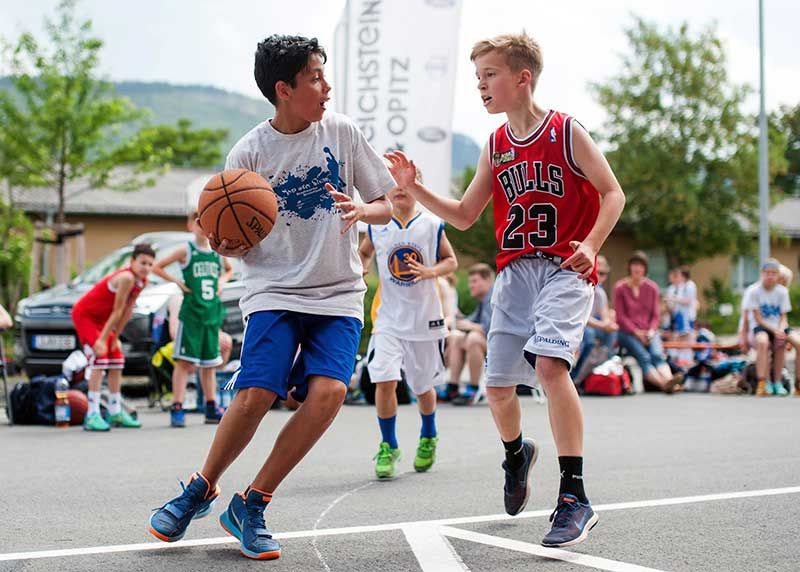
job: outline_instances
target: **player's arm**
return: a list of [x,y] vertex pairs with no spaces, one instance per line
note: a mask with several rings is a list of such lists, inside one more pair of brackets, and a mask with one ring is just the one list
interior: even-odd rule
[[13,326],[13,321],[11,317],[4,307],[0,303],[0,330],[8,329]]
[[111,282],[116,289],[116,293],[112,311],[105,323],[95,344],[95,353],[100,354],[106,353],[106,340],[109,334],[113,331],[117,333],[121,332],[121,322],[127,311],[127,299],[133,287],[135,279],[131,272],[124,272],[115,277]]
[[592,229],[582,242],[574,241],[569,244],[576,251],[560,267],[569,268],[580,274],[580,278],[588,278],[593,270],[597,254],[619,219],[626,201],[625,196],[608,162],[587,132],[573,120],[572,126],[573,152],[577,165],[600,194],[601,203],[597,219]]
[[185,264],[188,256],[188,249],[185,245],[178,248],[167,256],[155,262],[151,270],[156,275],[168,282],[172,282],[178,285],[183,292],[187,293],[191,292],[182,280],[177,279],[168,273],[165,268],[178,261],[181,264]]
[[367,224],[378,225],[382,225],[386,224],[390,221],[392,213],[392,206],[385,195],[367,203],[357,203],[349,195],[339,192],[330,183],[326,183],[325,188],[333,197],[337,207],[344,213],[340,218],[346,223],[340,234],[345,234],[356,222],[360,220]]
[[171,340],[175,340],[179,323],[179,314],[183,299],[183,293],[177,293],[170,297],[168,304],[168,326],[170,338]]
[[456,270],[458,266],[457,259],[453,248],[442,229],[439,247],[439,259],[437,263],[430,267],[425,266],[414,260],[408,262],[410,272],[415,275],[417,280],[432,279],[445,275]]
[[489,167],[487,146],[484,146],[476,168],[476,173],[460,201],[459,200],[443,197],[432,192],[416,180],[416,166],[400,151],[392,152],[385,155],[391,164],[390,170],[398,186],[408,192],[433,213],[460,230],[466,230],[475,222],[491,199],[492,195],[491,173]]
[[369,233],[367,233],[362,240],[357,251],[362,264],[362,276],[368,275],[375,252],[374,245],[370,237]]
[[222,256],[223,271],[218,280],[218,285],[217,296],[220,296],[223,290],[224,285],[229,282],[233,275],[233,267],[228,259]]

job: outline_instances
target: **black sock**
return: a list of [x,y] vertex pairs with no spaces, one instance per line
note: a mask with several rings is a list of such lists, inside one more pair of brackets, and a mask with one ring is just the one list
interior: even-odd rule
[[174,402],[171,407],[172,411],[178,411],[182,410],[182,403],[178,402]]
[[582,464],[583,466],[583,457],[562,456],[558,457],[561,474],[559,496],[565,493],[573,495],[582,503],[589,503],[584,490]]
[[521,467],[524,461],[522,437],[521,432],[518,437],[510,442],[502,441],[505,449],[505,454],[506,464],[509,469],[513,471]]
[[454,383],[448,383],[447,386],[446,390],[448,395],[457,394],[458,394],[459,390],[459,385]]
[[215,400],[210,400],[205,402],[206,413],[207,411],[208,413],[215,412],[216,408],[216,404]]

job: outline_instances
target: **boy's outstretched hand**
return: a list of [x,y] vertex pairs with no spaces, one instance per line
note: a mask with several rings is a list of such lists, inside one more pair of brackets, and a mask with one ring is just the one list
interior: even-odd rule
[[403,152],[399,151],[385,153],[384,157],[391,163],[389,169],[398,187],[404,189],[411,187],[416,182],[416,175],[417,171],[413,161],[409,160]]
[[340,217],[346,223],[340,234],[345,234],[359,220],[363,219],[365,215],[364,205],[355,202],[351,197],[346,194],[336,191],[335,187],[330,183],[326,183],[325,188],[333,197],[337,208],[345,213]]
[[580,274],[579,279],[588,279],[591,275],[594,268],[596,253],[592,248],[581,242],[577,241],[571,241],[570,246],[575,252],[561,264],[561,269],[570,269]]

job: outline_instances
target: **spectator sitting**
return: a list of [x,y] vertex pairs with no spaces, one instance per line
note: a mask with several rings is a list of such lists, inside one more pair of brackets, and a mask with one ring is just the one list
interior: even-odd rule
[[646,277],[648,269],[648,258],[644,252],[635,251],[628,262],[628,276],[617,282],[614,288],[614,303],[619,330],[618,334],[620,347],[625,349],[634,356],[642,370],[645,383],[667,393],[673,393],[681,390],[682,374],[673,375],[664,355],[660,337],[657,329],[659,321],[660,307],[660,295],[658,285]]
[[[692,343],[695,339],[694,329],[698,303],[696,284],[690,278],[690,273],[688,267],[682,266],[672,269],[669,273],[670,286],[666,290],[665,301],[670,314],[670,321],[669,328],[675,341]],[[671,350],[671,355],[676,359],[691,362],[693,354],[691,349]]]
[[[781,381],[787,341],[796,347],[800,344],[800,337],[793,335],[788,339],[791,333],[787,320],[787,314],[791,309],[788,291],[786,287],[778,283],[780,272],[780,264],[777,260],[769,258],[763,263],[761,271],[761,280],[749,289],[743,303],[743,308],[746,313],[745,323],[749,326],[749,344],[756,349],[756,369],[757,381],[756,396],[777,395],[783,396],[789,394]],[[769,367],[770,348],[772,352],[772,368]],[[768,378],[771,368],[772,376]]]
[[617,340],[617,333],[619,329],[614,311],[609,308],[608,297],[603,286],[610,272],[610,267],[605,257],[601,255],[597,257],[598,284],[595,289],[593,306],[579,351],[579,357],[571,372],[574,380],[581,373],[581,369],[589,356],[596,343],[606,349],[604,361],[616,353],[615,347]]
[[[453,330],[447,338],[447,359],[450,371],[450,381],[448,385],[448,395],[454,405],[465,405],[471,403],[473,396],[478,390],[483,369],[487,346],[487,334],[490,325],[492,312],[491,301],[495,273],[488,264],[480,263],[471,267],[468,272],[470,295],[479,302],[474,311],[464,319],[457,319]],[[463,395],[458,395],[461,374],[466,360],[469,371],[469,386]]]

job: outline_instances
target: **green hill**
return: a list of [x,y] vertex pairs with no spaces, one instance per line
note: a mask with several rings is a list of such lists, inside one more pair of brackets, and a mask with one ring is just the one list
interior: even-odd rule
[[[152,115],[151,122],[173,124],[180,118],[190,119],[196,127],[225,128],[229,130],[229,136],[223,145],[224,153],[244,134],[257,124],[274,113],[272,105],[264,99],[257,99],[208,86],[194,85],[177,85],[160,82],[148,82],[127,81],[113,83],[119,94],[128,97],[136,106],[151,109]],[[454,177],[459,175],[467,165],[474,165],[480,153],[480,147],[467,136],[456,133],[453,138],[452,161]],[[0,89],[11,87],[8,78],[0,78]]]

